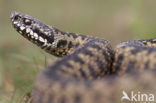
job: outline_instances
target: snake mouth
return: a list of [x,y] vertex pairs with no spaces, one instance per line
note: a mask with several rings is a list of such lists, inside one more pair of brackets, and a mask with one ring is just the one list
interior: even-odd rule
[[18,33],[19,33],[27,39],[36,44],[42,47],[48,46],[49,47],[52,43],[54,40],[54,38],[49,27],[42,23],[38,20],[28,15],[23,14],[23,13],[18,12],[14,11],[16,12],[12,12],[10,17],[12,22],[13,27],[15,28]]

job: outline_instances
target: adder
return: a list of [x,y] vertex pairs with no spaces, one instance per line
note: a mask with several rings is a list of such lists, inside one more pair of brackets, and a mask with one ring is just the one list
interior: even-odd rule
[[[36,78],[34,87],[31,94],[33,103],[121,103],[122,91],[125,90],[129,92],[132,90],[136,91],[139,89],[140,92],[146,92],[146,91],[156,94],[156,87],[155,89],[156,82],[155,80],[156,76],[156,38],[151,39],[139,40],[134,40],[126,42],[121,43],[113,49],[108,41],[104,39],[80,34],[64,32],[56,28],[46,25],[39,20],[34,18],[31,16],[18,12],[11,12],[11,19],[13,26],[21,35],[41,48],[47,52],[60,58],[54,63],[50,66],[40,72]],[[130,101],[129,99],[125,101]]]

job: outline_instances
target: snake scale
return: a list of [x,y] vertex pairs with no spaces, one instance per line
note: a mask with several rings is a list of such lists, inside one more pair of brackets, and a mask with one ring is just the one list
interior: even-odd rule
[[133,40],[128,42],[124,42],[118,45],[113,49],[108,41],[104,39],[80,34],[64,32],[56,28],[46,25],[37,19],[25,14],[18,12],[11,12],[11,20],[14,28],[23,36],[27,39],[40,47],[49,53],[58,57],[62,57],[50,66],[40,72],[36,79],[34,87],[31,94],[33,103],[121,103],[120,99],[122,95],[122,91],[124,90],[128,91],[133,90],[138,90],[142,92],[150,91],[151,92],[156,93],[156,81],[154,81],[156,77],[156,38],[151,39],[139,40]]

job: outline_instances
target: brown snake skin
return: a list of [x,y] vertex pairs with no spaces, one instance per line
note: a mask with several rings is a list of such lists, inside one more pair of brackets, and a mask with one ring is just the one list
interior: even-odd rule
[[[44,24],[40,21],[28,15],[22,13],[16,12],[11,12],[11,20],[14,27],[20,34],[49,53],[62,58],[58,60],[53,64],[39,73],[35,82],[35,85],[31,95],[33,103],[123,103],[129,103],[133,102],[129,100],[121,101],[122,93],[123,90],[127,92],[134,91],[144,93],[151,93],[156,94],[156,83],[155,79],[156,75],[156,38],[143,40],[135,40],[127,42],[122,43],[118,45],[113,49],[108,41],[104,39],[72,33],[64,32],[52,27],[48,26]],[[134,102],[140,103],[141,102],[133,101]],[[147,99],[145,97],[144,101]]]

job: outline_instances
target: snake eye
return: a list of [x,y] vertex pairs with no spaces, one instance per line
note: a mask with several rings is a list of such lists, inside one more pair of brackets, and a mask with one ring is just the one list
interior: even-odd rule
[[26,19],[25,17],[24,22],[26,25],[31,25],[31,20],[27,18]]

